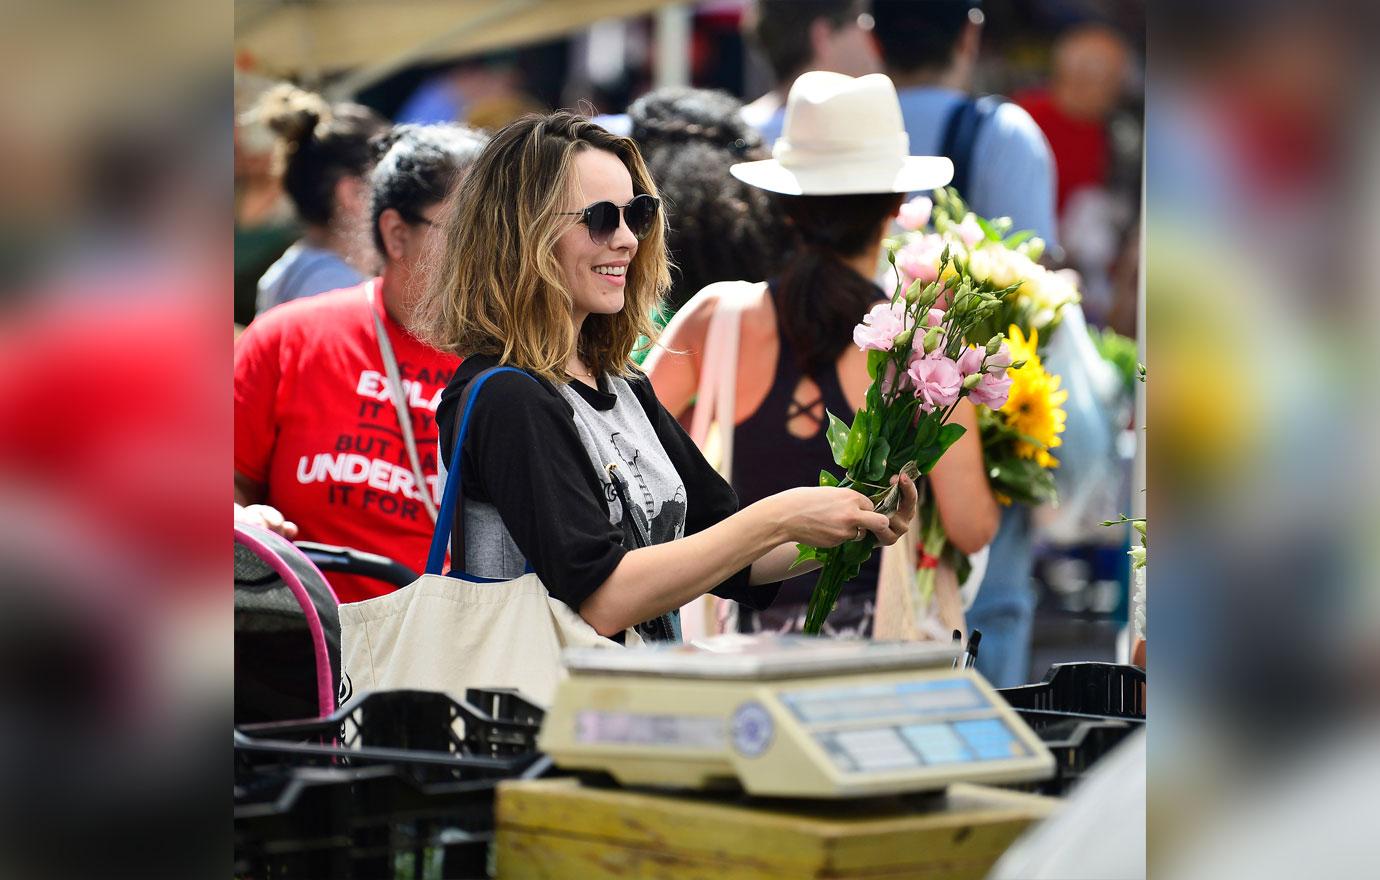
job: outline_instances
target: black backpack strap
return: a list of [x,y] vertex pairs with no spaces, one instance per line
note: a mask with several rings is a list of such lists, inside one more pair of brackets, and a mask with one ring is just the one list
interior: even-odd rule
[[962,196],[967,198],[971,177],[973,153],[977,137],[984,124],[1007,100],[1000,95],[990,95],[979,98],[963,98],[951,110],[945,125],[940,154],[949,157],[954,165],[954,176],[950,184]]

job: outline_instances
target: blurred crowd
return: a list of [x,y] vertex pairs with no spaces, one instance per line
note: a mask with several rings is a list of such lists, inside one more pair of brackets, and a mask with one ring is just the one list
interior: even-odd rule
[[[896,86],[911,154],[951,155],[957,167],[954,183],[976,212],[1033,231],[1048,244],[1046,264],[1079,273],[1083,310],[1069,325],[1093,345],[1066,345],[1054,358],[1073,396],[1059,479],[1064,502],[1058,510],[1004,509],[999,528],[969,546],[970,553],[992,541],[989,565],[966,622],[986,635],[978,665],[999,686],[1037,679],[1050,660],[1126,656],[1124,630],[1129,608],[1128,531],[1097,525],[1131,509],[1132,408],[1137,322],[1143,35],[1134,4],[1093,4],[1076,10],[1038,2],[1027,8],[953,0],[763,0],[754,4],[706,3],[693,16],[691,86],[650,89],[645,30],[639,22],[607,23],[555,50],[566,66],[551,63],[552,46],[404,72],[349,101],[334,101],[242,71],[236,77],[236,319],[241,338],[236,355],[236,501],[240,512],[303,540],[355,546],[417,567],[430,524],[416,498],[399,488],[398,478],[420,487],[436,477],[434,420],[416,412],[415,450],[365,423],[395,415],[327,403],[333,392],[261,367],[286,345],[310,374],[293,326],[323,333],[325,304],[301,305],[263,317],[274,305],[382,280],[382,289],[398,287],[396,266],[376,243],[381,181],[373,159],[390,126],[462,127],[476,137],[550,105],[580,106],[605,128],[636,140],[666,205],[673,286],[655,318],[663,325],[698,292],[715,282],[790,278],[802,265],[812,222],[793,200],[747,184],[728,173],[733,163],[768,158],[782,128],[790,85],[806,70],[827,70],[853,76],[884,72]],[[758,397],[779,385],[795,412],[813,395],[834,411],[850,411],[849,401],[815,382],[842,349],[857,315],[846,314],[815,356],[791,326],[820,321],[819,303],[841,295],[827,285],[780,300],[782,332],[799,349],[800,364],[743,361],[739,393]],[[415,352],[398,359],[405,380],[419,373],[417,400],[432,400],[455,367]],[[744,503],[812,475],[822,463],[805,456],[793,477],[756,482],[745,468],[732,480]],[[379,353],[365,342],[331,364],[340,385],[363,386]],[[363,598],[389,588],[335,575],[342,598]],[[689,402],[666,399],[675,380],[651,373],[664,402],[690,426]],[[315,482],[339,483],[348,468],[357,466],[361,491],[302,489]],[[820,426],[797,414],[781,436],[813,437]],[[623,46],[621,65],[599,49]],[[402,305],[384,312],[405,326]],[[781,615],[753,626],[787,626]],[[283,400],[290,387],[310,403]],[[402,224],[417,231],[415,210]]]
[[[1151,378],[1139,424],[1155,462],[1148,494],[1129,501],[1132,512],[1152,499],[1157,531],[1155,717],[1149,741],[1152,865],[1180,876],[1294,877],[1301,873],[1375,874],[1365,824],[1376,767],[1377,595],[1374,576],[1375,412],[1364,390],[1376,357],[1367,337],[1379,318],[1372,260],[1380,215],[1375,164],[1380,87],[1367,42],[1376,25],[1374,4],[1355,2],[1079,3],[988,0],[971,91],[1010,96],[1039,124],[1052,152],[1106,141],[1110,198],[1054,194],[1066,217],[1057,240],[1070,261],[1081,258],[1072,226],[1097,217],[1130,218],[1085,235],[1083,275],[1089,322],[1133,334],[1136,246],[1143,243]],[[199,861],[229,850],[223,814],[222,743],[230,677],[222,470],[231,450],[224,279],[234,264],[234,323],[254,322],[259,278],[305,231],[273,170],[278,137],[266,128],[234,125],[234,253],[224,232],[232,135],[224,59],[232,11],[158,1],[133,5],[23,4],[0,40],[19,75],[0,85],[3,298],[3,396],[4,634],[13,654],[4,688],[5,825],[0,860],[16,876],[153,875],[148,859],[164,859],[169,877],[223,869]],[[652,88],[649,23],[613,21],[571,40],[463,62],[455,80],[480,79],[470,111],[411,119],[493,128],[521,108],[575,106],[616,114]],[[1090,8],[1130,46],[1130,73],[1118,105],[1100,124],[1042,127],[1054,93],[1055,40]],[[691,82],[753,103],[773,87],[766,54],[744,46],[749,14],[732,0],[695,8]],[[425,79],[447,79],[448,62],[412,69],[353,97],[389,120]],[[235,120],[275,82],[242,62],[235,73]],[[345,259],[361,277],[380,270],[366,231]],[[1083,41],[1100,64],[1118,52],[1099,38]],[[753,256],[755,231],[725,223]],[[759,211],[766,198],[752,191],[741,210]],[[1133,231],[1143,191],[1147,229]],[[209,748],[186,747],[205,731]]]

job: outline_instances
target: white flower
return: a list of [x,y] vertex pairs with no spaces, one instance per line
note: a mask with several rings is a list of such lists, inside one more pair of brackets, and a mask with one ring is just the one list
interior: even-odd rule
[[1007,287],[1021,280],[1027,273],[1028,268],[1035,265],[1022,255],[1004,247],[998,246],[991,249],[993,257],[992,262],[993,266],[990,275],[991,284],[998,289]]
[[1045,241],[1037,236],[1035,236],[1017,245],[1017,249],[1031,260],[1038,260],[1043,254],[1046,247]]
[[1133,635],[1137,635],[1142,638],[1147,638],[1146,568],[1139,568],[1134,571],[1131,600],[1132,607]]
[[1080,298],[1078,292],[1065,275],[1053,272],[1031,262],[1029,274],[1025,275],[1020,292],[1022,299],[1033,307],[1034,313],[1032,320],[1033,327],[1042,328],[1047,326],[1056,318],[1060,309],[1069,304],[1078,302]]
[[979,248],[972,251],[968,256],[968,273],[976,282],[989,282],[993,274],[995,261],[992,251],[986,248]]
[[1133,566],[1137,570],[1147,566],[1147,549],[1142,546],[1140,547],[1133,547],[1129,550],[1127,555],[1131,557]]
[[985,233],[978,223],[976,215],[970,211],[953,230],[968,248],[973,248],[986,239]]

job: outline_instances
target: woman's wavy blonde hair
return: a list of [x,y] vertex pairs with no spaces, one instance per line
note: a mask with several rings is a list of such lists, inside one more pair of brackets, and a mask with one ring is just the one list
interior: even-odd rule
[[616,154],[631,175],[635,193],[658,195],[634,140],[612,134],[583,117],[562,110],[551,114],[526,116],[501,129],[483,151],[456,192],[444,223],[444,239],[428,287],[415,309],[412,331],[432,346],[464,357],[483,353],[557,383],[569,381],[566,363],[576,353],[597,373],[629,374],[632,353],[640,337],[655,338],[651,316],[670,284],[664,211],[637,249],[627,273],[624,308],[616,314],[590,314],[576,339],[572,322],[572,297],[555,254],[556,242],[576,218],[560,215],[572,186],[575,154],[591,148]]

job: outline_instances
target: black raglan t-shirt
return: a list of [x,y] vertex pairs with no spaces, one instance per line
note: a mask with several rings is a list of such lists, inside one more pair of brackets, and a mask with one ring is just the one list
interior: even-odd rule
[[[659,543],[704,530],[738,511],[737,497],[657,399],[648,378],[639,373],[627,379],[604,375],[597,390],[577,381],[562,387],[525,375],[504,371],[488,378],[474,404],[462,455],[463,505],[455,517],[463,532],[465,566],[459,566],[459,541],[453,543],[453,566],[482,577],[507,579],[519,576],[528,563],[550,593],[575,609],[609,577],[627,551],[643,543]],[[474,377],[498,363],[494,357],[474,356],[463,361],[442,396],[437,415],[444,465],[453,470],[452,455],[464,392]],[[750,569],[745,567],[711,592],[759,610],[773,602],[780,585],[749,586]],[[615,464],[625,486],[636,522],[627,523],[605,467]]]

